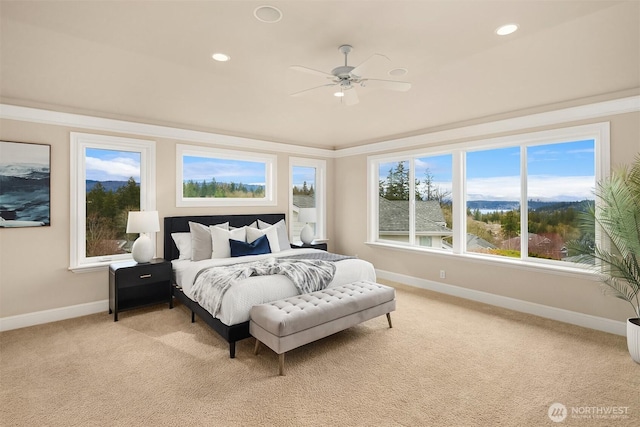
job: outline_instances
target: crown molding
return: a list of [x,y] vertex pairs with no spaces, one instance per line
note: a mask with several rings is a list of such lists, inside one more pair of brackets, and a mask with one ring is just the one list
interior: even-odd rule
[[0,118],[4,119],[33,122],[44,124],[70,127],[77,129],[119,133],[140,136],[178,140],[188,142],[193,142],[259,151],[270,151],[284,153],[327,158],[332,158],[335,154],[334,150],[316,148],[234,136],[184,129],[90,116],[5,104],[0,104]]
[[400,151],[418,146],[422,147],[461,139],[479,137],[497,133],[501,133],[578,121],[640,111],[640,96],[632,96],[623,98],[534,114],[473,125],[385,141],[349,148],[336,150],[334,157],[338,158],[357,155],[368,155],[391,150]]
[[112,132],[157,138],[161,138],[261,151],[268,151],[324,158],[338,158],[359,155],[368,155],[392,150],[399,151],[415,147],[433,145],[450,141],[565,123],[640,111],[640,95],[623,98],[517,117],[417,135],[337,150],[325,149],[227,135],[119,120],[4,104],[0,104],[0,118],[100,131]]

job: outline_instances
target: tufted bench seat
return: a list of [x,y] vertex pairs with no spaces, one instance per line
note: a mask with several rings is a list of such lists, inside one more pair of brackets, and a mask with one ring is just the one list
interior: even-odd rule
[[368,281],[359,281],[347,285],[332,287],[319,291],[254,306],[250,311],[250,334],[256,338],[255,352],[257,355],[261,341],[279,355],[279,374],[284,376],[284,355],[288,351],[338,332],[378,316],[386,314],[389,325],[392,328],[390,312],[395,310],[395,288]]

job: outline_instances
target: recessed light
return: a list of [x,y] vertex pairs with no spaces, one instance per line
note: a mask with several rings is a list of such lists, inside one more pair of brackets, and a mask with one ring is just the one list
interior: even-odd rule
[[396,68],[389,71],[388,74],[395,77],[402,76],[407,74],[408,70],[404,68]]
[[517,30],[518,29],[518,25],[514,24],[506,24],[495,30],[496,34],[501,35],[507,35],[511,34]]
[[282,19],[282,12],[278,8],[268,5],[258,6],[254,11],[254,15],[259,21],[267,23],[276,23]]
[[340,91],[339,92],[335,92],[334,95],[334,96],[338,97],[342,97],[344,96],[344,92]]
[[220,62],[225,62],[230,60],[230,56],[223,53],[214,53],[212,56],[213,59]]

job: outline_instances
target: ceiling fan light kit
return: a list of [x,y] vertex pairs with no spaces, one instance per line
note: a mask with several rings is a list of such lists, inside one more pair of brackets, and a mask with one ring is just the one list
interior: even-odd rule
[[[325,87],[336,87],[340,90],[334,92],[334,96],[339,97],[347,105],[356,105],[359,101],[358,96],[355,90],[355,86],[366,87],[376,87],[384,89],[399,91],[408,91],[411,87],[411,83],[402,81],[374,79],[363,77],[371,66],[378,62],[389,62],[389,58],[384,55],[378,54],[374,54],[359,65],[355,67],[348,65],[348,55],[354,48],[350,45],[346,44],[340,46],[338,50],[344,55],[344,65],[337,66],[329,73],[298,65],[291,66],[290,69],[315,75],[331,80],[331,83],[321,85],[295,92],[290,95],[295,97],[306,94]],[[402,69],[405,73],[407,69]]]

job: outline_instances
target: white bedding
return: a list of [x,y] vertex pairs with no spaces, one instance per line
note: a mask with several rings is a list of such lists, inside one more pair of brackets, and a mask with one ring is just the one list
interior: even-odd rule
[[[297,295],[298,291],[294,285],[286,276],[280,275],[272,276],[256,276],[245,279],[232,286],[224,295],[218,317],[221,322],[227,325],[238,324],[249,320],[249,311],[253,305],[264,303]],[[320,252],[315,249],[290,249],[273,254],[255,255],[238,258],[208,259],[200,261],[176,260],[172,261],[176,282],[180,286],[187,297],[192,298],[191,288],[198,272],[204,267],[227,265],[242,262],[247,262],[274,257],[283,257],[307,253]],[[359,280],[365,280],[376,281],[374,266],[366,261],[358,259],[346,259],[336,262],[336,272],[334,278],[329,287],[347,284]]]

